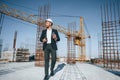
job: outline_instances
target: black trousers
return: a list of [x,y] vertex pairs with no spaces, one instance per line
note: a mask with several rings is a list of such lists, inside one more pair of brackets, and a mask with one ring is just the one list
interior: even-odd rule
[[47,44],[47,45],[44,51],[44,55],[45,65],[45,75],[48,75],[49,71],[49,65],[50,53],[51,55],[51,66],[50,70],[53,71],[56,61],[56,50],[53,49],[51,44]]

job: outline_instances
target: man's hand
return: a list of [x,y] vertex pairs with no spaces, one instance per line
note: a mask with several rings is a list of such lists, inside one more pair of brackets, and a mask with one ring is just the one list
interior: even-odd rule
[[47,39],[45,37],[43,40],[43,43],[47,42]]
[[57,40],[57,38],[56,34],[52,34],[52,38],[55,40]]

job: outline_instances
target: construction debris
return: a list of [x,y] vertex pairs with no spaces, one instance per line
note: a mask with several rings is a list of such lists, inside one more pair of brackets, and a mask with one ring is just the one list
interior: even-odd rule
[[29,49],[18,48],[17,50],[16,57],[16,62],[24,62],[29,61],[29,55],[30,57]]

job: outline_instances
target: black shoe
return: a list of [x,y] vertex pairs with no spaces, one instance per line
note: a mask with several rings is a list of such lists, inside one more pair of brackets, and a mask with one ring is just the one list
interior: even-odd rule
[[48,80],[49,79],[48,75],[45,75],[44,80]]
[[54,72],[52,71],[51,70],[50,76],[54,76]]

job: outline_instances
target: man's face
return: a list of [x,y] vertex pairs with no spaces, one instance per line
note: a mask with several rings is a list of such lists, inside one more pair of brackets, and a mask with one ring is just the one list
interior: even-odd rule
[[45,23],[46,28],[49,28],[51,26],[51,22],[47,21]]

